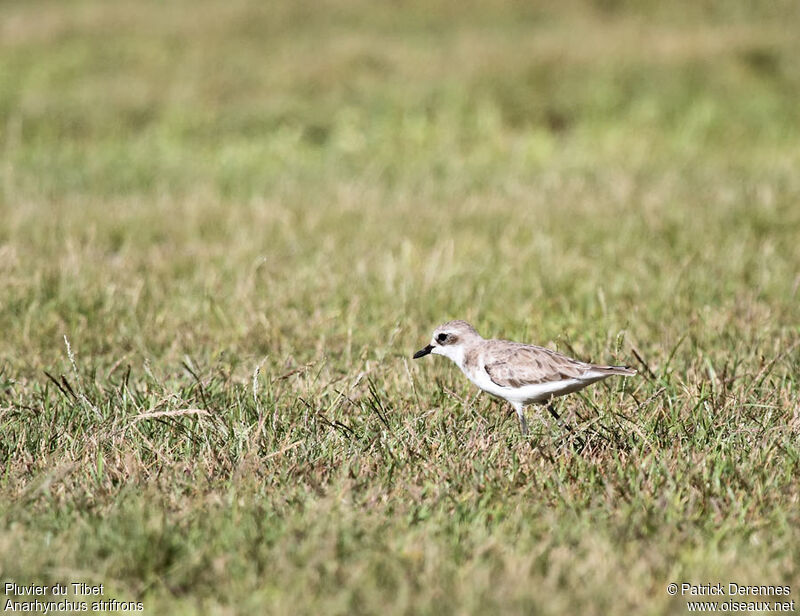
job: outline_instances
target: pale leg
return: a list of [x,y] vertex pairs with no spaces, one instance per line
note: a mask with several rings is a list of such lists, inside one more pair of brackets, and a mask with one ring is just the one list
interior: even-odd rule
[[524,412],[524,406],[520,403],[511,403],[518,417],[520,425],[521,432],[524,436],[528,434],[528,427]]

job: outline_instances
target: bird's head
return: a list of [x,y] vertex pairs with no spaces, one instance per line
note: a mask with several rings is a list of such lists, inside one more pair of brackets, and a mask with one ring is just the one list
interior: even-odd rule
[[459,357],[463,356],[465,344],[482,339],[477,331],[468,323],[462,320],[454,320],[441,325],[434,330],[431,341],[428,345],[415,353],[412,358],[417,359],[429,354],[437,354],[446,356],[457,362]]

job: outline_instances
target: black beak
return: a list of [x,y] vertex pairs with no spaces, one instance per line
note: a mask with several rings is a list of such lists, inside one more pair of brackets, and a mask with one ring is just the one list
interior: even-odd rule
[[428,345],[422,349],[416,352],[413,356],[414,359],[417,359],[427,355],[431,353],[431,352],[434,347],[430,344]]

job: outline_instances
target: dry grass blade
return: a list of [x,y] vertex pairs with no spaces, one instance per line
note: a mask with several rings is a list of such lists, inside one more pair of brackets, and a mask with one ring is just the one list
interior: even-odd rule
[[147,419],[152,419],[166,417],[175,417],[195,415],[196,416],[210,416],[210,413],[204,409],[198,409],[189,408],[185,409],[179,409],[148,412],[137,415],[132,418],[132,424]]

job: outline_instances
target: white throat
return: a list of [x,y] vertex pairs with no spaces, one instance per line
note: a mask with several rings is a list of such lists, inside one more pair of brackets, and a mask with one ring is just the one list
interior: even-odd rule
[[436,346],[432,349],[432,353],[442,355],[450,359],[460,367],[463,371],[464,363],[464,347],[460,344],[451,344],[453,345]]

